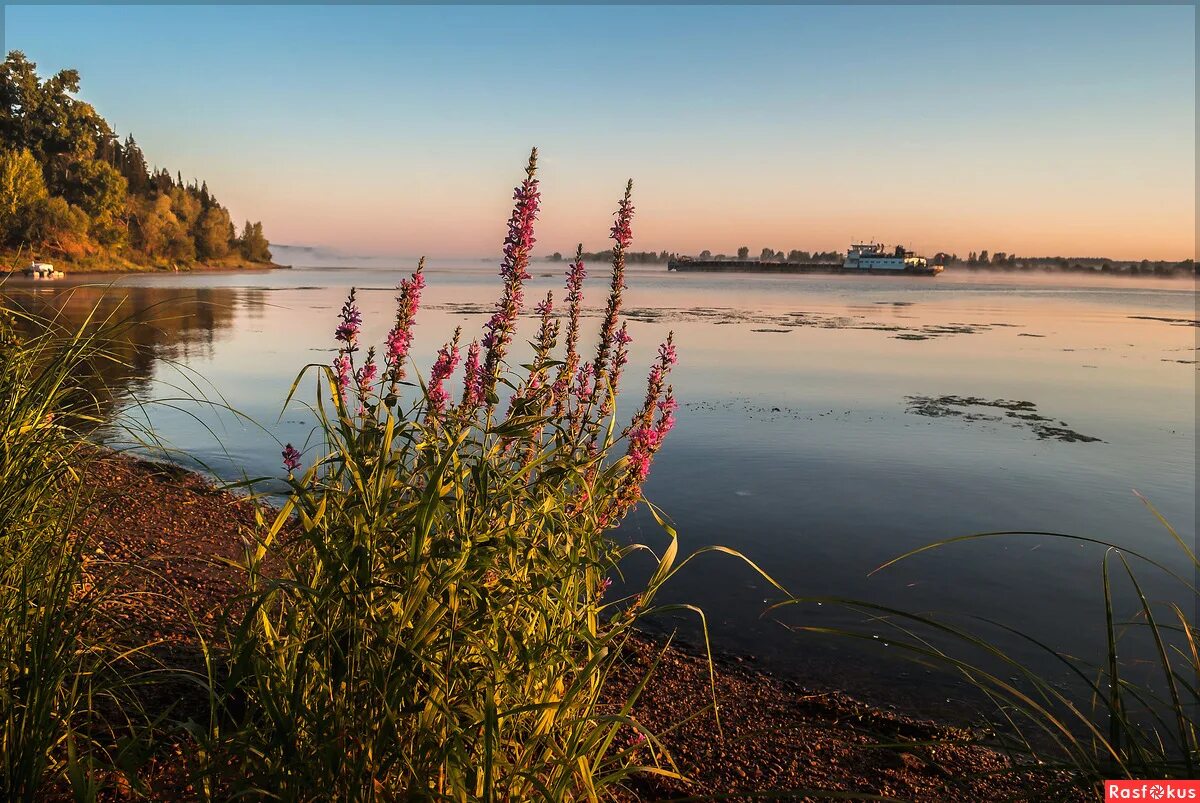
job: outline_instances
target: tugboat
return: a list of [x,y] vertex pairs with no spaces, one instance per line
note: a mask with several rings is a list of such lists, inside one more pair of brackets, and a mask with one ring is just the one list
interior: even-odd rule
[[926,258],[918,256],[900,246],[896,246],[893,253],[887,253],[883,245],[874,243],[857,243],[850,246],[843,266],[847,271],[860,270],[868,273],[894,271],[910,274],[935,275],[943,271],[943,266],[939,265],[929,266]]
[[23,272],[25,276],[35,279],[50,279],[61,278],[65,275],[62,271],[56,270],[52,264],[38,261],[35,258],[31,263]]

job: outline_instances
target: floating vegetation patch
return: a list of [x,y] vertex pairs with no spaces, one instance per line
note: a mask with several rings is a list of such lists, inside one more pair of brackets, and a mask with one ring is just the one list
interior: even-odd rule
[[1018,333],[1018,336],[1026,337],[1043,338],[1047,336],[1042,334],[1028,333]]
[[[895,339],[908,340],[926,340],[938,337],[973,334],[1001,326],[1010,326],[1014,324],[957,322],[908,326],[873,319],[867,315],[826,314],[806,311],[796,311],[775,313],[723,307],[693,307],[683,308],[661,307],[626,307],[622,314],[631,322],[648,323],[707,322],[716,325],[746,324],[753,327],[752,332],[779,332],[797,328],[844,329],[887,332]],[[426,308],[466,315],[486,315],[494,311],[492,306],[470,303],[444,303]],[[581,312],[581,317],[600,317],[605,310],[597,307],[585,307]],[[879,302],[902,306],[910,305],[914,302]],[[525,316],[536,315],[532,310],[526,310]]]
[[426,308],[450,312],[463,315],[490,315],[494,310],[494,306],[490,305],[475,303],[449,303],[438,305],[430,305]]
[[[1080,433],[1069,428],[1065,421],[1059,421],[1055,425],[1051,419],[1040,414],[1033,402],[1022,400],[992,399],[948,395],[939,397],[923,396],[906,396],[907,412],[928,417],[955,417],[965,421],[1007,422],[1014,426],[1029,429],[1039,440],[1055,440],[1065,442],[1103,442],[1101,439]],[[1003,411],[1003,416],[983,411],[988,410]]]
[[274,286],[268,285],[265,286],[251,288],[257,292],[284,292],[320,290],[325,290],[329,288],[323,286],[312,286],[308,285],[294,286]]
[[764,404],[761,399],[749,397],[735,397],[726,399],[686,401],[680,407],[687,411],[707,413],[730,414],[745,419],[768,422],[834,420],[842,422],[854,419],[871,421],[871,416],[863,417],[858,411],[852,410],[839,411],[834,409],[820,410],[785,404]]
[[755,328],[750,331],[761,333],[787,333],[792,330],[786,329],[760,328]]
[[643,309],[627,309],[625,313],[625,317],[631,320],[643,322],[656,322],[664,319],[665,311],[641,308]]
[[1158,321],[1178,326],[1185,326],[1200,327],[1200,321],[1183,318],[1173,318],[1152,316],[1134,315],[1135,316],[1127,316],[1132,319]]

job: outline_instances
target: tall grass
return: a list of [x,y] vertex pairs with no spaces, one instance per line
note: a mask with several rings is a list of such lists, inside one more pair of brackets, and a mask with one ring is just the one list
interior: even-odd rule
[[[841,605],[865,615],[866,627],[854,629],[801,626],[798,630],[842,635],[878,644],[880,638],[922,663],[949,670],[963,678],[991,707],[983,711],[996,726],[984,741],[1012,758],[1010,771],[1045,775],[1050,796],[1066,787],[1098,790],[1105,779],[1183,779],[1200,777],[1200,628],[1195,618],[1200,596],[1194,577],[1200,576],[1200,562],[1190,544],[1146,501],[1178,549],[1183,572],[1144,553],[1102,540],[1051,532],[995,532],[945,539],[897,557],[875,571],[880,571],[928,551],[983,539],[1033,536],[1104,548],[1095,582],[1097,600],[1103,604],[1105,650],[1091,659],[1070,655],[1019,628],[986,617],[954,618],[916,613],[863,601],[839,598],[793,598],[776,607],[816,601]],[[1060,670],[1056,674],[1022,661],[1005,644],[1026,644]],[[1156,573],[1159,587],[1172,588],[1176,599],[1154,600],[1145,592],[1145,574]],[[1004,643],[987,636],[988,632],[1002,634]]]
[[[88,454],[78,434],[98,424],[99,402],[89,380],[97,363],[110,358],[105,346],[110,332],[89,318],[79,329],[65,330],[56,323],[0,308],[0,799],[33,801],[46,788],[70,789],[77,799],[91,799],[99,790],[97,768],[112,764],[112,728],[102,724],[98,709],[112,701],[111,643],[98,629],[98,607],[105,593],[85,573],[91,552],[76,530],[86,495],[80,472],[86,470]],[[117,718],[112,708],[106,712],[111,725]]]
[[[677,566],[674,535],[641,593],[614,601],[606,592],[622,557],[638,547],[621,547],[605,535],[637,501],[652,458],[673,423],[674,399],[666,380],[675,356],[670,338],[650,371],[645,401],[622,428],[614,408],[630,338],[618,319],[633,209],[628,187],[615,215],[612,282],[594,358],[578,351],[584,268],[578,255],[568,271],[563,321],[553,315],[551,295],[538,304],[532,362],[514,367],[506,361],[520,312],[538,202],[535,150],[515,198],[502,269],[503,291],[481,340],[467,345],[462,389],[448,390],[462,352],[457,331],[424,379],[410,370],[408,352],[424,279],[421,268],[400,286],[395,324],[379,357],[358,343],[361,318],[352,292],[334,332],[340,350],[332,366],[308,366],[292,387],[315,373],[320,441],[307,455],[285,448],[290,493],[248,555],[249,609],[232,635],[232,658],[214,756],[229,793],[293,800],[596,800],[607,796],[635,771],[678,775],[659,740],[631,715],[632,704],[602,706],[600,694],[638,615],[652,607],[656,591]],[[565,353],[553,356],[561,334]]]

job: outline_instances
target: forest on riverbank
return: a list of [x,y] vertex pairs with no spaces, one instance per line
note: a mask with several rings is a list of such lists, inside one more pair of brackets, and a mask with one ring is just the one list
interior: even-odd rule
[[92,105],[76,98],[81,80],[77,70],[66,69],[46,78],[39,77],[36,64],[16,49],[0,65],[0,225],[0,267],[21,268],[30,259],[50,260],[82,270],[129,270],[165,268],[270,266],[271,255],[261,222],[246,221],[238,231],[228,210],[201,180],[185,180],[181,173],[150,165],[131,133],[122,139]]

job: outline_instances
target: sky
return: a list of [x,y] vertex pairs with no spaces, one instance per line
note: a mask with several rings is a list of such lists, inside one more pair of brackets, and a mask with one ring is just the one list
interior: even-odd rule
[[901,243],[918,250],[1169,259],[1196,257],[1194,6],[451,6],[6,6],[4,48],[23,50],[44,75],[72,66],[82,73],[80,98],[93,104],[121,135],[132,132],[151,163],[204,180],[237,220],[261,220],[272,242],[333,248],[348,254],[460,257],[495,255],[503,239],[511,196],[532,145],[538,147],[543,204],[538,251],[602,250],[626,178],[635,180],[635,250],[732,253],[739,247],[842,251],[853,238]]

